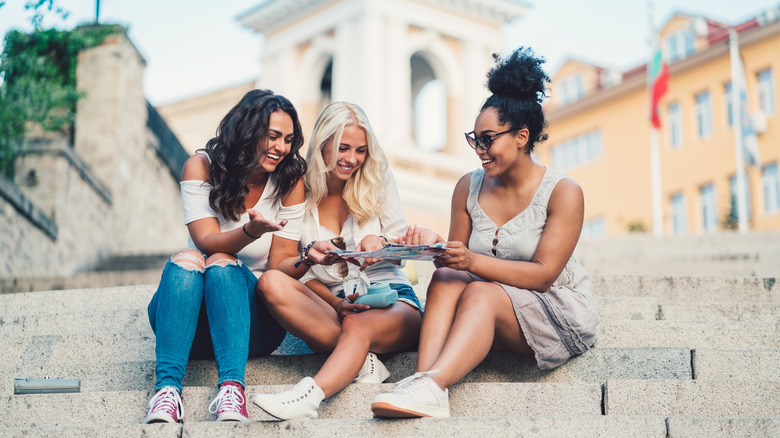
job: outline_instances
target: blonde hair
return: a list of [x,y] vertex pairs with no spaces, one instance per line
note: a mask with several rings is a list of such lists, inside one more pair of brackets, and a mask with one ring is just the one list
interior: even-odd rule
[[[366,135],[368,149],[364,162],[347,181],[342,194],[351,215],[361,225],[371,218],[379,215],[382,191],[385,186],[388,164],[386,156],[380,147],[364,111],[357,105],[344,102],[334,102],[323,109],[315,124],[306,156],[307,168],[304,179],[308,193],[306,208],[308,212],[328,194],[327,178],[330,171],[335,168],[342,135],[347,126],[358,126]],[[322,151],[332,141],[330,165],[326,166]]]

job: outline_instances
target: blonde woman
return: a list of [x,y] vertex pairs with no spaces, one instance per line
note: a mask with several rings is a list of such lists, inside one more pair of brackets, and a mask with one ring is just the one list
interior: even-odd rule
[[[282,419],[314,418],[322,400],[338,392],[353,381],[381,383],[390,375],[374,354],[416,349],[421,321],[421,306],[404,273],[397,264],[371,258],[351,265],[326,252],[342,243],[342,248],[364,251],[376,250],[406,232],[407,226],[393,176],[389,171],[386,157],[379,146],[365,114],[361,108],[353,104],[338,102],[325,108],[316,122],[306,159],[308,170],[304,178],[307,194],[298,271],[293,275],[304,276],[299,281],[279,271],[267,271],[258,282],[258,294],[271,313],[286,330],[305,341],[314,351],[331,353],[315,377],[307,377],[287,391],[277,394],[259,394],[251,400],[272,416]],[[355,286],[376,282],[388,284],[398,295],[398,300],[384,309],[353,303]]]

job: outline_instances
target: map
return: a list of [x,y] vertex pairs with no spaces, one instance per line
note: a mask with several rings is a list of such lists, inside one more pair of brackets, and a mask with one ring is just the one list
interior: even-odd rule
[[380,249],[372,251],[329,250],[328,253],[333,253],[343,258],[374,258],[394,260],[414,260],[433,261],[433,256],[442,254],[445,248],[445,243],[439,243],[435,244],[404,245],[400,244],[389,244]]

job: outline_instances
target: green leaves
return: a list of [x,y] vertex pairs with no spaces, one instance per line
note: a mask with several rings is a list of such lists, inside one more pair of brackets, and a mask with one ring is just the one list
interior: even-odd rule
[[12,179],[15,158],[25,145],[25,134],[36,127],[45,131],[61,131],[72,140],[77,101],[84,95],[76,90],[76,72],[78,53],[83,50],[101,44],[108,35],[127,32],[124,27],[117,25],[84,25],[69,31],[53,29],[37,29],[30,34],[13,30],[6,34],[2,53],[0,57],[0,151],[0,172]]

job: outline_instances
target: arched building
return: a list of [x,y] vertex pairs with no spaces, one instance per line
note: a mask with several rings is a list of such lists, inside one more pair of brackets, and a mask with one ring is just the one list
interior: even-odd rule
[[[351,101],[365,109],[395,173],[410,223],[420,223],[446,233],[451,192],[458,177],[478,166],[474,154],[465,144],[462,132],[469,131],[481,104],[487,96],[485,74],[492,64],[492,53],[502,51],[501,26],[524,12],[526,3],[510,0],[267,0],[238,17],[238,22],[264,36],[260,74],[255,87],[269,88],[290,98],[299,110],[305,134],[309,134],[320,110],[331,101]],[[435,139],[423,146],[423,137]]]

